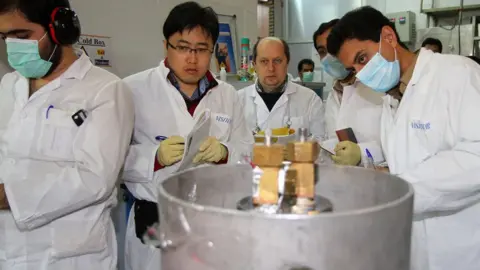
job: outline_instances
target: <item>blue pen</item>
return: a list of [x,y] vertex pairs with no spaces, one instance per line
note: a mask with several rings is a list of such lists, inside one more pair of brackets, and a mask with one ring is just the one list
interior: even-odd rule
[[374,159],[372,155],[368,149],[365,149],[368,161],[369,161],[369,164],[370,162],[375,169],[376,167],[374,163]]
[[46,115],[46,119],[50,118],[49,117],[49,113],[50,109],[55,108],[53,107],[55,106],[51,105],[47,108]]
[[155,137],[156,142],[157,141],[163,141],[167,139],[167,137],[163,136],[159,136],[161,135]]

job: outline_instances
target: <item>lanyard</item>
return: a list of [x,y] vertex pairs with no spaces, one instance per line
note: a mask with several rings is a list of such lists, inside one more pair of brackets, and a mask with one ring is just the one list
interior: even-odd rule
[[[254,100],[255,100],[256,97],[252,97],[253,109],[255,120],[255,126],[253,132],[253,134],[257,134],[261,130],[259,124],[258,124],[257,105]],[[291,127],[291,123],[290,104],[290,99],[287,94],[287,101],[286,105],[287,107],[285,111],[284,117],[284,119],[286,115],[287,120],[285,123],[286,127],[289,128]],[[272,110],[272,111],[269,112],[272,113],[273,109],[275,109],[275,105]],[[284,94],[286,94],[285,91]],[[267,119],[268,121],[268,116]]]

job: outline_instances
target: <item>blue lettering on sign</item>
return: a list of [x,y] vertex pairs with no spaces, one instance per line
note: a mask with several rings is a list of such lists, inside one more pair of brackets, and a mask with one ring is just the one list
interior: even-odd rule
[[431,126],[430,122],[424,123],[417,121],[411,123],[411,127],[414,129],[424,130],[428,130],[432,127]]
[[224,123],[231,124],[231,118],[219,116],[216,116],[216,121]]

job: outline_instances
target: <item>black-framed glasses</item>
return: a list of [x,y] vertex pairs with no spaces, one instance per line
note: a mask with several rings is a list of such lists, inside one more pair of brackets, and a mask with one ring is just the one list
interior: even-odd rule
[[167,40],[167,45],[181,54],[187,54],[192,52],[199,56],[210,56],[212,53],[213,55],[213,50],[209,50],[208,48],[191,48],[187,46],[179,45],[175,46],[168,41]]

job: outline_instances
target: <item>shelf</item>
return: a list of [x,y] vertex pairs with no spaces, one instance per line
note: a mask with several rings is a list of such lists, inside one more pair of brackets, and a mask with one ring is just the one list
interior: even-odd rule
[[[430,16],[439,17],[452,17],[457,16],[460,9],[459,7],[447,7],[445,8],[444,8],[422,9],[421,12]],[[465,5],[462,11],[465,12],[479,12],[480,15],[480,5]]]

